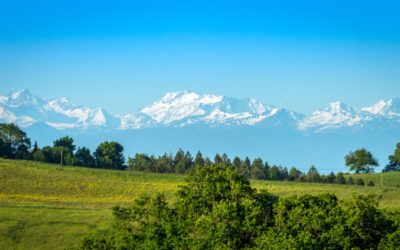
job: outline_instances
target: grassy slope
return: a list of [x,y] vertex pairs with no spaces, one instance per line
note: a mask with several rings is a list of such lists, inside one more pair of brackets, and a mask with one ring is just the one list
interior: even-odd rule
[[[110,208],[116,205],[127,205],[139,195],[144,193],[151,194],[158,192],[164,192],[170,200],[174,199],[174,193],[183,182],[183,176],[175,175],[166,175],[132,172],[112,171],[60,166],[26,161],[15,161],[0,159],[0,249],[59,249],[77,244],[82,236],[97,229],[106,228],[111,222],[111,215]],[[368,187],[321,184],[280,182],[270,181],[252,181],[252,185],[258,189],[266,189],[273,193],[283,196],[299,194],[318,194],[328,192],[334,193],[344,200],[354,193],[361,194],[375,193],[380,201],[381,207],[388,208],[400,208],[400,190],[397,186],[400,182],[400,173],[384,174],[384,187]],[[372,179],[376,184],[380,184],[380,174],[360,175],[354,178]]]
[[140,194],[147,193],[151,193],[155,190],[165,192],[167,196],[171,197],[173,193],[183,181],[183,177],[178,175],[164,175],[136,172],[103,170],[74,167],[70,167],[26,161],[16,161],[0,160],[0,202],[24,204],[56,207],[87,208],[94,209],[109,208],[116,204],[120,204],[127,203],[133,200]]

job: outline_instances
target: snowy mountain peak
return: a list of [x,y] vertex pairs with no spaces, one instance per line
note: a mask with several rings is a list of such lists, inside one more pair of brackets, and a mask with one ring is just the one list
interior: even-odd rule
[[183,95],[189,92],[184,91],[186,92],[168,92],[160,99],[163,101],[170,101],[177,98],[178,97]]
[[66,97],[63,97],[48,101],[32,95],[28,90],[25,89],[8,94],[8,96],[0,96],[0,122],[13,122],[23,127],[29,126],[37,122],[42,122],[57,129],[83,128],[101,126],[108,126],[119,127],[119,121],[115,122],[116,118],[110,115],[101,108],[93,109],[77,105]]
[[179,92],[169,92],[164,95],[158,102],[175,102],[186,103],[199,102],[203,104],[210,104],[219,102],[222,100],[223,96],[211,95],[201,95],[197,93],[189,91],[183,91]]
[[386,102],[386,101],[382,99],[383,100],[379,100],[378,102],[371,106],[370,107],[362,108],[362,110],[373,114],[383,114],[385,109],[389,106],[390,106],[389,102],[391,101]]
[[173,124],[176,126],[185,126],[191,124],[212,124],[212,126],[245,125],[254,125],[269,117],[274,115],[277,111],[275,107],[267,106],[253,98],[241,99],[218,95],[206,94],[202,95],[194,92],[183,91],[185,92],[172,92],[165,95],[159,100],[141,110],[141,112],[160,124],[168,125]]
[[350,106],[340,102],[332,102],[326,107],[322,109],[315,111],[311,115],[304,118],[299,127],[304,130],[310,128],[317,128],[317,131],[319,131],[347,126],[352,126],[357,124],[362,121],[362,119],[359,114],[359,112]]
[[14,92],[9,95],[12,99],[24,98],[28,98],[32,96],[30,92],[26,89],[21,89],[21,90]]
[[141,112],[149,116],[158,122],[165,124],[169,124],[175,121],[181,120],[188,117],[204,115],[207,112],[202,108],[205,106],[214,104],[220,102],[223,98],[222,96],[208,95],[200,95],[194,92],[172,92],[165,95],[159,100],[148,106],[142,109]]
[[77,105],[75,104],[67,98],[66,97],[63,97],[49,101],[47,105],[46,105],[48,108],[56,110],[61,112],[62,111],[69,110],[77,107]]
[[328,107],[325,108],[321,111],[327,111],[333,114],[337,114],[344,113],[353,114],[357,112],[355,109],[348,105],[338,101],[337,101],[329,104]]
[[[280,122],[274,121],[274,123],[296,123],[297,127],[297,119],[292,114],[284,112],[280,114],[278,109],[272,106],[268,106],[260,102],[253,98],[247,98],[243,99],[235,98],[219,95],[206,94],[202,95],[197,93],[184,91],[186,92],[176,92],[168,93],[158,101],[154,102],[153,104],[142,109],[141,114],[145,115],[158,124],[162,124],[165,126],[176,126],[180,127],[195,124],[199,125],[218,126],[253,126],[257,124],[269,124],[262,121],[270,119],[279,113],[279,116]],[[137,114],[136,116],[126,117],[125,121],[137,121]]]
[[34,105],[38,105],[42,104],[42,99],[38,98],[34,96],[26,89],[21,89],[21,90],[11,93],[8,96],[2,97],[0,103],[3,103],[8,106],[13,107],[27,106]]
[[102,125],[106,124],[107,120],[105,111],[102,108],[98,108],[94,110],[93,109],[92,114],[91,123],[98,126],[102,126]]
[[383,100],[379,100],[378,102],[373,105],[369,107],[363,108],[361,110],[375,115],[388,116],[400,116],[400,99],[398,98],[394,98],[387,101]]

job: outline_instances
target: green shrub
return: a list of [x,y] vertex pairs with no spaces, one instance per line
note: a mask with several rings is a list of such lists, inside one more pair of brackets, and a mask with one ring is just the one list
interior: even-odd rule
[[114,227],[107,232],[85,238],[82,244],[82,249],[252,249],[371,249],[397,247],[400,216],[396,213],[386,214],[379,210],[374,196],[356,196],[350,201],[342,202],[333,194],[294,196],[280,199],[266,192],[258,192],[251,188],[249,181],[233,167],[220,164],[208,166],[198,167],[188,175],[186,184],[179,189],[177,201],[169,205],[163,194],[152,197],[142,197],[136,200],[131,207],[114,207],[113,212],[115,220]]
[[364,186],[365,184],[363,180],[361,179],[356,179],[355,184],[357,185]]

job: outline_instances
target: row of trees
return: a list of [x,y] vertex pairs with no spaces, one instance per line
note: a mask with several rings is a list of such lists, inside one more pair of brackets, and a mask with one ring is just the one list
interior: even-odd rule
[[52,146],[46,146],[40,149],[35,142],[32,152],[32,160],[53,163],[59,163],[62,165],[70,165],[86,167],[91,167],[113,169],[125,169],[125,160],[123,154],[123,146],[116,142],[110,141],[112,142],[107,141],[100,143],[92,155],[89,148],[83,147],[76,148],[72,138],[68,136],[65,136],[54,141]]
[[[294,167],[290,168],[289,170],[285,167],[274,165],[270,166],[267,162],[263,162],[262,158],[257,158],[252,161],[247,157],[243,159],[236,157],[232,160],[225,154],[222,155],[216,154],[212,161],[207,157],[203,157],[202,153],[198,151],[194,159],[189,151],[185,152],[180,148],[175,155],[169,154],[164,154],[158,157],[142,153],[138,153],[133,157],[128,158],[128,170],[162,173],[174,173],[183,174],[189,171],[193,171],[196,166],[221,165],[232,166],[241,174],[247,178],[263,180],[279,180],[290,181],[311,182],[365,185],[361,179],[354,181],[351,177],[347,181],[342,172],[338,172],[336,175],[332,172],[326,175],[321,175],[315,166],[311,166],[309,170],[305,173]],[[374,185],[372,182],[368,185]]]
[[52,146],[46,146],[40,149],[35,141],[31,150],[31,140],[27,137],[26,133],[17,126],[13,124],[0,124],[0,157],[15,159],[21,159],[32,160],[50,163],[58,163],[62,165],[71,165],[87,167],[94,167],[114,169],[125,169],[125,159],[123,155],[123,146],[116,142],[109,142],[107,141],[99,144],[94,153],[92,154],[88,148],[82,147],[77,148],[72,138],[68,136],[62,137],[54,141]]
[[131,207],[114,207],[113,212],[115,220],[111,229],[86,237],[81,244],[81,249],[400,249],[400,212],[387,212],[378,209],[378,204],[373,196],[357,196],[346,201],[339,201],[335,195],[329,194],[314,196],[308,195],[280,198],[264,191],[258,192],[250,186],[249,181],[232,166],[220,165],[206,165],[189,173],[185,185],[181,187],[174,202],[168,203],[163,195],[152,197],[142,197],[135,200]]
[[[13,124],[0,124],[0,157],[20,159],[28,159],[45,162],[88,167],[92,167],[116,169],[125,169],[125,159],[123,155],[123,146],[117,142],[103,142],[98,146],[93,154],[85,147],[81,147],[77,148],[72,138],[67,136],[58,139],[53,142],[53,146],[38,147],[36,142],[31,150],[31,140],[27,137],[26,133],[17,126]],[[280,166],[270,166],[259,158],[254,159],[251,163],[250,158],[241,159],[237,156],[231,161],[226,154],[218,155],[217,153],[212,162],[208,157],[203,157],[200,151],[193,158],[191,154],[180,149],[175,155],[167,154],[157,157],[145,154],[138,154],[128,159],[128,169],[141,171],[145,171],[163,173],[177,173],[182,174],[187,172],[193,170],[194,166],[201,166],[213,164],[219,164],[232,165],[244,176],[255,179],[300,181],[338,183],[342,182],[341,177],[332,173],[328,175],[320,175],[313,165],[306,174],[293,167],[289,170]],[[350,167],[350,170],[356,173],[367,173],[373,171],[373,167],[378,165],[377,161],[370,152],[365,149],[360,149],[348,154],[345,158],[346,165]],[[393,154],[389,156],[389,164],[385,167],[383,171],[400,171],[400,142],[397,146]]]

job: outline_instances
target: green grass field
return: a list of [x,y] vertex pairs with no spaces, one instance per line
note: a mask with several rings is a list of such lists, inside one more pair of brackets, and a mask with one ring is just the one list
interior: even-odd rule
[[[98,229],[105,229],[112,223],[112,217],[110,208],[116,205],[128,205],[137,197],[142,194],[153,194],[163,191],[169,200],[173,200],[175,192],[184,181],[184,177],[179,175],[167,175],[136,172],[103,170],[74,167],[62,167],[55,165],[26,161],[20,161],[0,159],[0,249],[61,249],[77,245],[83,236]],[[333,193],[343,200],[354,194],[364,194],[375,193],[380,202],[380,207],[390,209],[400,208],[400,173],[385,173],[383,177],[383,188],[379,186],[381,178],[380,174],[352,175],[353,179],[362,178],[366,181],[372,180],[377,184],[375,187],[326,184],[268,181],[252,181],[252,185],[258,189],[266,189],[270,192],[282,196],[309,194]]]

